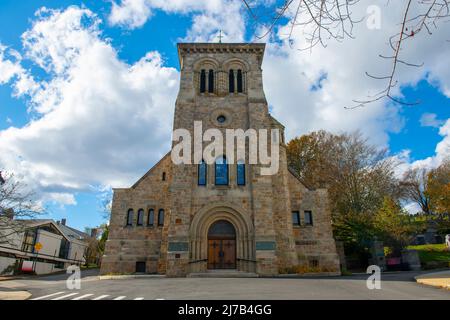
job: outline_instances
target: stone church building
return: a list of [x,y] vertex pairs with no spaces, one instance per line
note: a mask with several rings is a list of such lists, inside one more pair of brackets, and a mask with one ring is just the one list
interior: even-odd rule
[[265,44],[201,43],[183,43],[178,45],[181,74],[180,87],[175,107],[173,129],[182,128],[194,132],[194,121],[202,121],[203,130],[216,128],[222,131],[228,128],[255,129],[279,129],[279,171],[273,175],[260,175],[260,164],[246,164],[245,160],[227,164],[226,156],[219,156],[214,164],[173,164],[170,152],[165,156],[131,187],[114,189],[109,235],[101,268],[101,274],[140,272],[181,276],[217,269],[231,269],[269,276],[296,270],[339,273],[339,261],[332,232],[327,190],[321,189],[313,190],[304,185],[287,165],[283,125],[270,115],[264,92],[261,67]]

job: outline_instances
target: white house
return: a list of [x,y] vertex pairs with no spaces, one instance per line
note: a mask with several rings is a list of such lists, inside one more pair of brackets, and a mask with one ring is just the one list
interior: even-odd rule
[[[84,254],[88,246],[87,240],[90,235],[67,226],[64,218],[61,222],[57,222],[47,219],[40,219],[36,220],[11,220],[11,224],[22,224],[21,232],[14,232],[13,226],[10,233],[7,229],[2,231],[9,241],[0,243],[0,275],[12,274],[16,270],[24,272],[34,272],[37,274],[45,274],[63,270],[73,264],[80,265],[85,262]],[[40,247],[40,251],[36,249]]]

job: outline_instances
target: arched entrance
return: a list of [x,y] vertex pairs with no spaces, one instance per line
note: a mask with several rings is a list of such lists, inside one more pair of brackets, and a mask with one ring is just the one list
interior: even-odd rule
[[224,221],[232,225],[235,235],[235,268],[240,271],[255,272],[256,265],[255,258],[254,227],[249,214],[241,208],[227,202],[216,203],[216,202],[204,206],[197,211],[192,220],[189,231],[190,245],[189,262],[190,268],[190,272],[204,272],[208,269],[209,247],[208,235],[211,227],[218,221]]
[[208,263],[207,265],[208,269],[236,269],[236,231],[234,226],[229,222],[225,220],[218,220],[209,227],[208,234]]

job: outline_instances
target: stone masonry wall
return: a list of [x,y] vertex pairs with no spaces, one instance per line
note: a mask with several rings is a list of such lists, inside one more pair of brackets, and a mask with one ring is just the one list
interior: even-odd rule
[[[299,211],[301,218],[301,226],[294,226],[294,235],[298,256],[298,262],[300,266],[317,267],[324,271],[339,272],[339,260],[336,249],[335,241],[332,234],[331,213],[329,207],[327,190],[323,189],[314,190],[310,190],[303,186],[297,178],[290,174],[289,182],[290,180],[291,201],[292,211]],[[313,225],[304,225],[304,210],[308,210],[312,211]]]

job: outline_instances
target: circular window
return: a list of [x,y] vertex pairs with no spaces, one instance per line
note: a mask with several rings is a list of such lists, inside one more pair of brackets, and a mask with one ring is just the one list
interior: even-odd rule
[[217,117],[217,121],[220,123],[224,123],[226,121],[226,117],[224,115],[220,115]]

